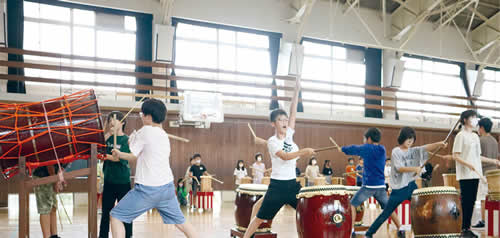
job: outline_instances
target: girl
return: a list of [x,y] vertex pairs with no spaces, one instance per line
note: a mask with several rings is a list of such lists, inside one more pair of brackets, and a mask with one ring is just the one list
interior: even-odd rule
[[187,204],[187,191],[185,186],[184,185],[184,181],[181,177],[179,180],[178,178],[178,183],[177,192],[176,192],[178,200],[181,206],[186,206]]
[[316,178],[322,175],[319,172],[319,166],[317,165],[317,161],[315,157],[312,157],[309,162],[309,164],[306,168],[305,177],[306,175],[308,187],[309,186],[313,186],[315,178]]
[[236,185],[239,185],[240,183],[240,179],[246,176],[247,176],[247,171],[245,167],[244,168],[244,164],[243,160],[238,160],[237,165],[234,171],[235,181]]
[[481,161],[488,163],[498,164],[497,161],[481,156],[480,137],[472,131],[477,127],[478,123],[477,113],[473,110],[468,110],[461,113],[460,120],[460,128],[462,129],[455,138],[453,149],[453,159],[457,161],[456,166],[456,177],[460,184],[463,214],[462,231],[462,235],[465,237],[478,237],[470,230],[473,211],[478,189],[479,179],[482,178],[482,168]]
[[264,177],[264,173],[267,172],[265,166],[265,165],[262,161],[262,154],[260,153],[256,153],[255,158],[256,161],[252,166],[253,183],[256,184],[261,184],[262,182],[262,178]]
[[326,180],[327,184],[331,184],[331,177],[333,173],[333,171],[330,164],[330,160],[325,160],[322,173],[326,178]]

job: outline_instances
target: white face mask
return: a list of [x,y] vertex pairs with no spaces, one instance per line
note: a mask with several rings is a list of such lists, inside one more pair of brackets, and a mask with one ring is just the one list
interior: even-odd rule
[[314,160],[312,161],[312,165],[316,165],[317,162]]
[[259,161],[262,161],[262,157],[258,157],[257,160],[257,161],[261,162]]
[[477,127],[479,119],[478,118],[474,118],[472,119],[471,120],[471,124],[473,127]]
[[200,164],[201,162],[201,160],[197,160],[196,163]]
[[243,168],[243,164],[239,164],[240,169],[242,166]]

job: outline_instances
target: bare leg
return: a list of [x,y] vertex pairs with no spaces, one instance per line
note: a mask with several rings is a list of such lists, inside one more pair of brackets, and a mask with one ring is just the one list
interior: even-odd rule
[[485,221],[485,200],[482,200],[481,203],[481,215],[482,221]]
[[264,196],[260,198],[253,206],[252,211],[251,218],[250,218],[251,220],[255,218],[262,204]]
[[190,223],[186,222],[183,224],[176,224],[175,226],[182,232],[183,232],[186,237],[191,238],[197,238],[198,236],[198,234],[196,233],[194,228]]
[[51,230],[50,232],[51,226],[51,215],[50,213],[48,214],[41,214],[40,217],[40,223],[43,236],[43,238],[49,238],[51,235]]
[[251,223],[250,223],[248,228],[245,233],[243,238],[249,238],[253,235],[256,230],[264,221],[265,220],[255,217],[256,218],[252,219]]
[[50,214],[50,231],[51,235],[56,235],[57,233],[57,211],[56,207],[53,207]]
[[401,226],[401,224],[397,215],[394,211],[391,215],[392,221],[397,228],[397,230],[399,230]]
[[352,228],[354,229],[355,222],[356,216],[356,207],[352,205],[351,204],[352,223]]
[[113,238],[124,238],[125,236],[125,230],[123,222],[117,219],[112,216],[110,216],[110,221],[112,234]]

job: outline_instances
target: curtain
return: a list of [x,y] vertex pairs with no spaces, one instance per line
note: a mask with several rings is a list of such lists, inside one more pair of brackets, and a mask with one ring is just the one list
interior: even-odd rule
[[[176,51],[176,35],[178,22],[176,21],[172,21],[172,26],[175,26],[173,43],[172,56],[172,64],[175,65]],[[170,80],[170,88],[176,89],[177,87],[177,81],[175,80]],[[178,104],[179,102],[179,100],[175,99],[170,99],[170,103],[173,103]],[[176,68],[172,68],[171,75],[172,76],[176,76],[175,69]],[[178,96],[178,93],[176,92],[170,92],[170,96]]]
[[[365,84],[368,86],[374,86],[381,87],[382,79],[382,71],[381,73],[382,65],[382,50],[378,49],[368,48],[365,51],[365,64],[366,68],[365,75],[366,73],[365,80]],[[379,118],[383,118],[382,110],[378,109],[365,108],[365,117]],[[365,95],[374,95],[381,96],[381,91],[375,90],[371,90],[365,89]],[[365,99],[365,104],[381,105],[381,101],[372,99]]]
[[[7,29],[7,46],[11,48],[23,49],[23,40],[24,22],[23,1],[15,0],[7,0],[7,20],[8,24]],[[25,83],[22,81],[8,80],[7,85],[7,92],[12,93],[26,93]],[[24,76],[24,68],[14,68],[8,67],[8,75],[17,75]],[[8,54],[8,61],[18,61],[23,62],[23,55]]]
[[[136,34],[136,61],[152,61],[152,51],[153,23],[153,19],[152,15],[148,15],[143,17],[136,16],[136,23],[137,27]],[[151,86],[153,82],[151,78],[136,78],[136,85],[147,85]],[[150,67],[136,66],[135,72],[152,73],[152,68]],[[136,93],[145,94],[153,93],[149,90],[138,90],[137,88]],[[136,97],[136,101],[140,100],[140,97]]]
[[[278,64],[279,51],[280,47],[280,38],[275,36],[269,36],[269,46],[270,54],[271,72],[273,76],[272,84],[272,86],[277,86],[275,77],[274,76],[276,76]],[[279,104],[277,99],[271,99],[269,110],[279,109]],[[277,89],[272,89],[272,95],[270,96],[276,97],[278,96],[277,91]]]
[[[466,67],[465,63],[459,63],[460,71],[460,77],[462,80],[462,81],[467,97],[472,97],[471,90],[469,86],[468,80],[466,74]],[[470,104],[473,106],[475,105],[473,100],[469,100]]]

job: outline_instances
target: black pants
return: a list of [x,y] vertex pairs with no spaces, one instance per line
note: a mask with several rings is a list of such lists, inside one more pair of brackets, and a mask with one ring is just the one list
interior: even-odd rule
[[[108,238],[110,218],[110,212],[114,206],[116,201],[120,201],[131,189],[130,183],[126,184],[118,184],[104,183],[103,193],[102,198],[102,213],[100,227],[99,238]],[[124,223],[126,233],[126,237],[129,238],[132,236],[132,223]]]
[[475,203],[478,190],[479,179],[466,179],[464,180],[460,180],[461,198],[461,203],[463,212],[463,216],[462,229],[468,230],[471,226],[471,221],[473,213]]

